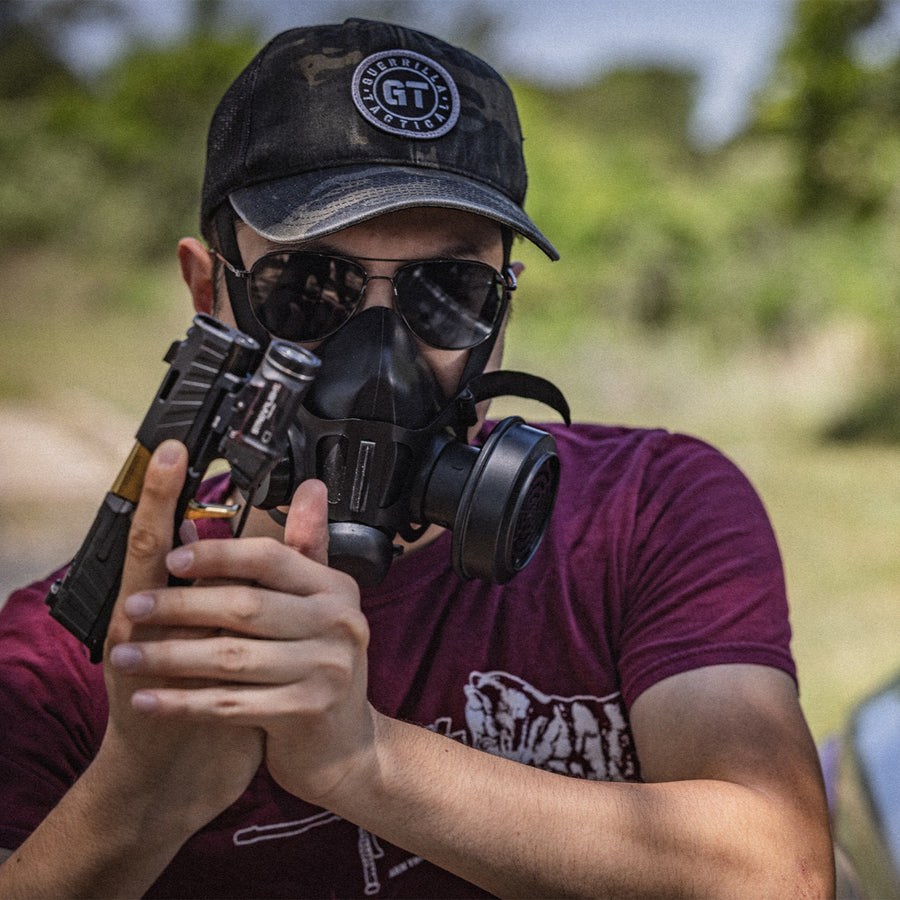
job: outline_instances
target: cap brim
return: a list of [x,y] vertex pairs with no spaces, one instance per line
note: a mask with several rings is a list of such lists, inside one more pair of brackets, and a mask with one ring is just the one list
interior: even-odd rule
[[439,207],[463,210],[487,217],[511,228],[531,241],[555,261],[560,255],[520,207],[500,192],[486,185],[452,173],[411,167],[365,165],[308,173],[242,188],[232,193],[229,198],[236,212],[242,220],[263,236],[275,242],[299,241],[319,238],[386,213],[417,207]]

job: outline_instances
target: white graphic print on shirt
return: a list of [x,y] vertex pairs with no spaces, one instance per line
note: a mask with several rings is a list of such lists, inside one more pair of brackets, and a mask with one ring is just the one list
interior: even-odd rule
[[616,693],[602,698],[588,695],[565,697],[546,695],[517,676],[499,671],[484,673],[474,671],[464,689],[467,697],[466,719],[473,747],[538,768],[586,779],[617,781],[633,779],[637,771],[636,755],[621,695]]

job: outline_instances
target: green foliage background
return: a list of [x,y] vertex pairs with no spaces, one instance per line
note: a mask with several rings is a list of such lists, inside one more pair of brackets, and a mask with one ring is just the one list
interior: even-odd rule
[[[615,71],[591,83],[563,91],[517,83],[531,177],[528,209],[564,255],[560,266],[536,265],[519,303],[518,317],[536,318],[556,343],[582,330],[585,319],[630,325],[645,333],[674,328],[692,330],[717,348],[796,346],[838,323],[858,322],[870,339],[870,368],[852,407],[822,426],[830,437],[900,440],[898,267],[894,264],[899,198],[895,174],[900,166],[900,67],[896,59],[869,69],[853,55],[854,38],[883,12],[880,0],[803,0],[796,5],[795,26],[748,129],[723,147],[703,150],[691,145],[688,126],[696,85],[692,72],[663,69]],[[198,13],[196,27],[168,46],[135,44],[115,65],[86,82],[63,67],[39,28],[13,24],[0,39],[0,264],[16,273],[33,254],[66,262],[80,277],[62,296],[64,309],[85,313],[138,310],[153,296],[142,284],[147,271],[169,256],[178,236],[194,232],[206,124],[221,90],[260,46],[259,34],[214,28]],[[19,309],[28,281],[0,300]]]
[[[516,245],[527,266],[510,329],[508,363],[552,376],[567,393],[577,417],[692,430],[719,444],[749,472],[767,502],[785,551],[807,707],[818,731],[835,726],[850,702],[897,664],[900,491],[896,466],[900,452],[900,187],[900,54],[869,66],[858,55],[858,36],[885,12],[879,0],[798,0],[791,34],[743,132],[723,147],[699,148],[688,135],[696,81],[691,71],[659,68],[617,71],[565,91],[516,82],[530,174],[528,211],[561,252],[563,261],[551,264],[528,245]],[[73,388],[139,420],[162,374],[161,354],[189,323],[190,313],[174,260],[175,241],[195,233],[206,125],[222,90],[261,46],[260,33],[223,27],[213,14],[219,5],[197,2],[194,26],[168,45],[134,43],[113,66],[89,78],[71,72],[53,47],[46,21],[14,15],[16,3],[0,5],[0,309],[0,403],[38,402],[96,436],[105,427],[71,399]],[[475,46],[492,24],[489,15],[456,41]],[[57,28],[78,4],[47,4]]]

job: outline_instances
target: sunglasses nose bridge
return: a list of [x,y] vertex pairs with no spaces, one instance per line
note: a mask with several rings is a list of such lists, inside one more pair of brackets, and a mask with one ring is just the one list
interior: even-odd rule
[[[396,288],[392,276],[382,275],[367,275],[363,283],[361,295],[362,302],[358,308],[360,312],[367,308],[380,306],[388,308],[394,308],[394,301],[396,297]],[[388,282],[389,287],[378,285],[373,286],[371,282]]]

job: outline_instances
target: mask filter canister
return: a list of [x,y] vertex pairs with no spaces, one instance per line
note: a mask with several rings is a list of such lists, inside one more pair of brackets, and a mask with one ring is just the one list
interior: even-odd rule
[[526,424],[520,417],[509,417],[497,424],[481,449],[457,441],[445,440],[437,442],[438,455],[433,464],[426,464],[411,500],[411,515],[419,521],[436,523],[452,530],[451,558],[454,569],[463,579],[479,578],[504,585],[530,561],[546,531],[558,489],[560,469],[555,442],[549,434]]

